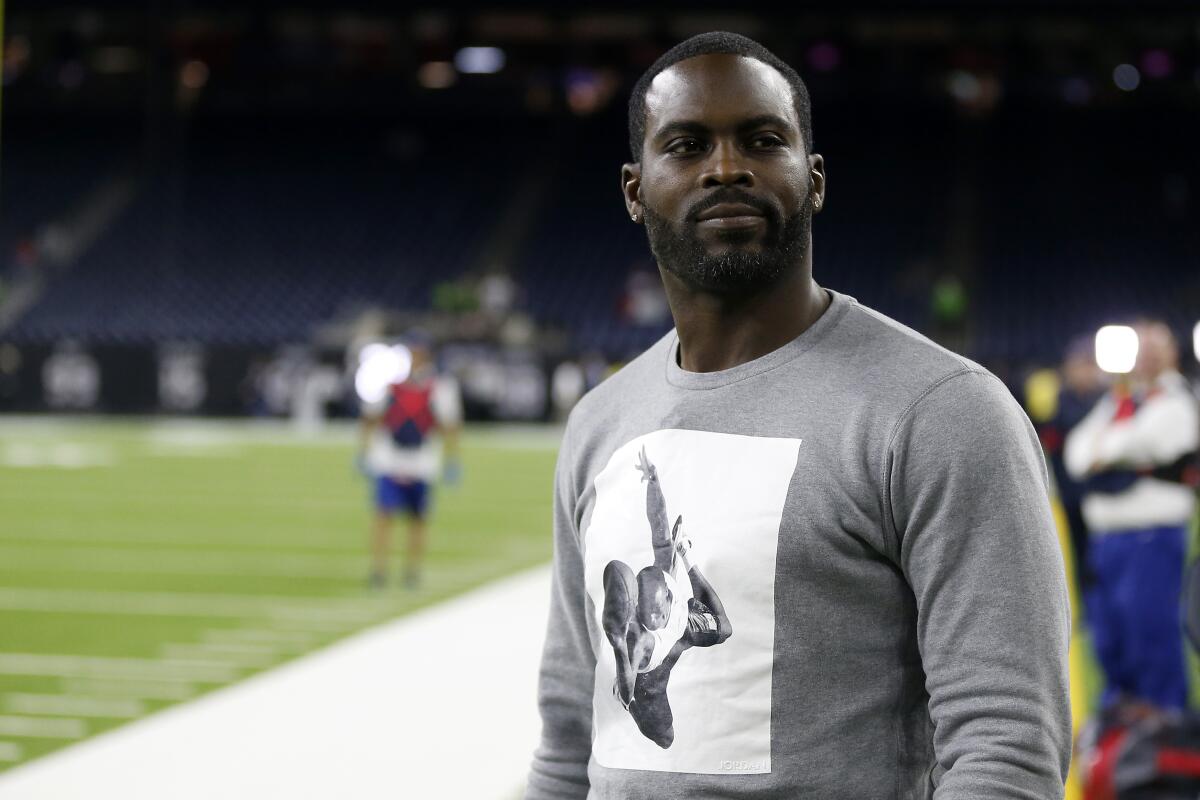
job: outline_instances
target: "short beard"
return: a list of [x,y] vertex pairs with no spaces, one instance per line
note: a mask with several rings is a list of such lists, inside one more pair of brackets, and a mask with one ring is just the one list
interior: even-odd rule
[[652,252],[661,268],[675,275],[692,289],[722,295],[745,296],[756,294],[776,284],[785,273],[803,261],[807,251],[811,229],[812,209],[810,193],[797,214],[781,222],[778,213],[766,213],[767,229],[762,249],[757,252],[747,252],[734,246],[720,255],[709,255],[704,244],[692,232],[676,230],[669,221],[658,215],[648,205],[643,205],[646,230]]

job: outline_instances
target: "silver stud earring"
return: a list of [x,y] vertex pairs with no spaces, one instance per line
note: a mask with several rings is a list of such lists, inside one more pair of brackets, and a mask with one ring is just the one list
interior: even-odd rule
[[638,215],[635,211],[631,216],[631,220],[635,223],[639,222],[638,221]]

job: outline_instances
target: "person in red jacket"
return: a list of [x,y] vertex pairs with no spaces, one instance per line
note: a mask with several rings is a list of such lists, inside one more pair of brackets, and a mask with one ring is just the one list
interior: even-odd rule
[[[388,386],[381,401],[363,406],[359,459],[363,471],[374,481],[374,514],[371,539],[372,565],[369,582],[376,588],[385,585],[390,553],[392,521],[397,514],[404,513],[408,518],[406,557],[403,571],[405,584],[412,589],[419,584],[425,546],[431,483],[441,470],[445,483],[456,484],[461,474],[458,445],[462,416],[461,402],[457,384],[451,377],[437,374],[428,342],[415,336],[408,343],[412,356],[411,370],[405,378]],[[444,449],[438,447],[437,434],[443,440]]]

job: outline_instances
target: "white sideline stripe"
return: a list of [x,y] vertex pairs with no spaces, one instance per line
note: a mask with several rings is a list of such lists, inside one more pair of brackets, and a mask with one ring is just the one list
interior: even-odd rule
[[0,451],[0,465],[11,468],[43,468],[78,469],[101,466],[110,466],[116,462],[111,449],[107,446],[69,442],[50,442],[36,443],[28,441],[17,441],[9,444]]
[[0,741],[0,761],[20,761],[24,756],[24,748],[18,743],[4,741]]
[[61,548],[49,549],[33,545],[0,545],[0,563],[29,570],[105,572],[221,576],[272,576],[341,579],[361,579],[364,573],[365,557],[305,555],[286,555],[165,549],[125,551],[96,548]]
[[493,584],[443,604],[376,627],[250,679],[94,737],[0,775],[0,796],[8,800],[58,800],[76,797],[119,797],[123,800],[261,800],[265,798],[391,800],[401,797],[511,800],[523,782],[540,728],[536,707],[536,682],[549,596],[549,570],[543,567]]
[[0,735],[39,738],[79,739],[87,735],[87,726],[82,720],[17,716],[0,716]]
[[214,660],[174,659],[152,660],[148,659],[14,653],[0,653],[0,674],[46,676],[69,678],[112,678],[162,680],[175,680],[195,682],[224,683],[235,679],[240,672],[232,665]]
[[0,610],[169,616],[230,617],[238,618],[267,616],[289,619],[311,620],[317,623],[334,622],[345,625],[365,622],[387,610],[387,605],[380,602],[349,601],[336,598],[317,600],[272,596],[122,591],[96,591],[0,587]]
[[135,699],[105,698],[90,696],[11,693],[5,696],[5,709],[20,714],[113,718],[134,718],[144,715],[146,711],[144,704]]
[[68,693],[85,695],[148,700],[183,700],[196,695],[196,688],[191,682],[179,680],[109,679],[72,678],[62,681],[62,687]]

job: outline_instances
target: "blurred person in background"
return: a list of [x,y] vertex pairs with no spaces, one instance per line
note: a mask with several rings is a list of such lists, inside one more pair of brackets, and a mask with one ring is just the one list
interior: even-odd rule
[[[373,481],[374,515],[371,532],[372,565],[369,580],[371,587],[380,588],[387,582],[393,518],[404,513],[408,521],[403,580],[408,589],[419,586],[426,540],[431,487],[441,471],[444,484],[455,485],[461,480],[459,437],[462,421],[462,402],[457,382],[450,376],[437,373],[429,339],[423,334],[412,334],[405,340],[412,357],[410,372],[403,379],[388,386],[382,400],[363,407],[358,462],[365,475]],[[440,434],[442,447],[434,438]]]
[[[538,695],[544,728],[527,786],[527,799],[937,797],[941,800],[1062,797],[1071,749],[1067,656],[1070,621],[1064,567],[1049,503],[1046,466],[1032,426],[1004,385],[991,373],[847,296],[813,281],[812,218],[826,203],[825,161],[813,151],[808,90],[794,70],[756,42],[730,33],[696,35],[667,52],[637,81],[628,107],[632,161],[620,171],[626,213],[644,226],[663,279],[676,328],[581,400],[569,417],[556,471],[553,589]],[[612,689],[617,667],[604,638],[605,564],[647,562],[646,515],[686,516],[700,565],[738,629],[719,649],[686,653],[670,667],[671,736],[655,742],[641,735]],[[653,441],[656,475],[670,491],[657,511],[631,466],[645,443]],[[671,626],[667,617],[639,625],[659,635]]]
[[1037,427],[1053,471],[1058,494],[1068,526],[1070,539],[1075,561],[1075,574],[1077,586],[1081,596],[1090,583],[1087,550],[1089,535],[1082,511],[1083,484],[1070,475],[1065,468],[1063,450],[1067,434],[1079,424],[1093,408],[1105,389],[1104,375],[1095,362],[1093,339],[1086,336],[1071,340],[1058,371],[1059,385],[1055,398],[1054,411],[1050,418]]
[[1101,707],[1107,709],[1126,701],[1148,703],[1163,709],[1185,709],[1188,693],[1180,614],[1180,596],[1188,527],[1195,507],[1194,476],[1194,459],[1200,443],[1200,422],[1196,398],[1179,370],[1179,350],[1170,329],[1159,321],[1138,324],[1139,350],[1130,378],[1120,380],[1067,436],[1063,460],[1070,476],[1084,482],[1083,517],[1092,535],[1088,548],[1092,581],[1085,598],[1093,644],[1106,681]]

